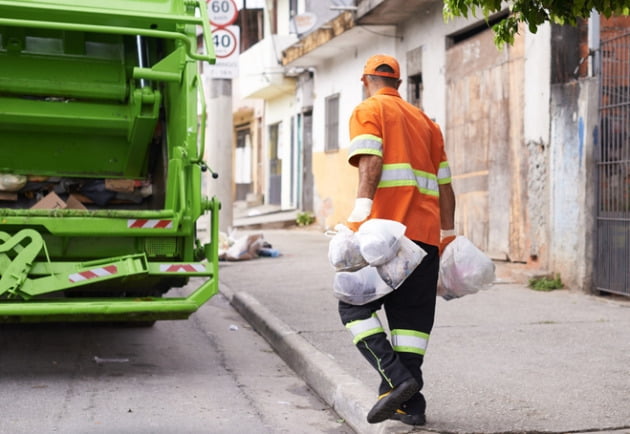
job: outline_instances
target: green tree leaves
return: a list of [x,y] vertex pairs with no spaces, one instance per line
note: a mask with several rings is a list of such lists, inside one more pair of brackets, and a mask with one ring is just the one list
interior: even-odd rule
[[495,34],[495,42],[499,47],[505,43],[512,44],[515,36],[518,32],[520,23],[524,23],[531,33],[535,33],[540,25],[548,21],[563,24],[576,25],[578,19],[589,17],[592,11],[596,11],[607,17],[614,15],[630,15],[630,3],[626,0],[513,0],[505,2],[498,0],[445,0],[443,12],[445,20],[461,17],[467,18],[476,16],[480,12],[486,20],[492,15],[505,9],[505,5],[510,12],[508,16],[494,25],[493,30]]

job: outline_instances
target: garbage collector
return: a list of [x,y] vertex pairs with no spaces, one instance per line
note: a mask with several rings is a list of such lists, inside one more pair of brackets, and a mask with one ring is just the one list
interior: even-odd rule
[[[397,90],[401,84],[399,64],[395,58],[385,55],[374,55],[366,61],[361,79],[368,97],[354,109],[350,121],[350,140],[349,163],[358,168],[358,189],[354,207],[347,221],[349,227],[356,231],[366,219],[375,218],[395,220],[407,226],[405,235],[427,252],[427,256],[399,288],[383,297],[364,305],[353,305],[339,301],[339,311],[342,322],[353,335],[353,341],[359,350],[380,375],[379,398],[367,416],[368,423],[378,423],[392,418],[410,425],[425,425],[426,402],[421,390],[423,386],[422,365],[434,319],[440,252],[455,236],[454,225],[455,197],[451,184],[451,176],[440,128],[420,109],[404,101]],[[391,334],[391,342],[375,312],[384,307]]]

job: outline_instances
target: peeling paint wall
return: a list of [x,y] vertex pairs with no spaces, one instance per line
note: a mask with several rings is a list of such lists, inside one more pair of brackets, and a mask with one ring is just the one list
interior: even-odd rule
[[593,263],[594,217],[595,178],[594,173],[594,142],[598,126],[598,87],[597,80],[592,79],[551,86],[551,140],[549,178],[551,187],[550,250],[550,270],[560,274],[565,282],[571,287],[589,289],[592,284]]
[[549,143],[542,140],[536,141],[530,141],[525,144],[528,168],[527,181],[527,194],[528,198],[526,212],[528,217],[526,227],[528,246],[529,260],[540,266],[547,268],[549,253],[548,235],[549,227]]
[[549,23],[544,23],[535,34],[525,33],[524,89],[523,152],[526,157],[526,184],[527,204],[525,210],[527,217],[525,224],[525,237],[527,258],[533,267],[549,268],[549,234],[550,194],[549,190],[550,106],[551,46],[550,42],[551,30]]

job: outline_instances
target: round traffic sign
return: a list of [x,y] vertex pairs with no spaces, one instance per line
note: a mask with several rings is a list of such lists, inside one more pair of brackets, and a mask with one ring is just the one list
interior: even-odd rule
[[235,34],[229,30],[225,28],[218,28],[212,31],[212,36],[213,40],[215,49],[215,54],[217,58],[226,58],[232,55],[235,51],[237,47],[237,38]]
[[233,24],[236,20],[238,15],[238,9],[234,0],[207,0],[208,8],[208,15],[211,24],[217,27],[222,27]]

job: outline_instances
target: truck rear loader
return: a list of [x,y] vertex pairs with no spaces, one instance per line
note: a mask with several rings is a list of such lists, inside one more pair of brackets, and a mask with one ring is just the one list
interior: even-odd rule
[[[218,199],[202,195],[202,173],[208,169],[204,159],[205,104],[199,70],[199,62],[215,63],[205,0],[0,0],[0,322],[99,321],[146,322],[187,318],[218,291]],[[209,219],[207,242],[202,243],[197,235],[199,218]],[[170,289],[188,285],[174,296],[167,294]]]

